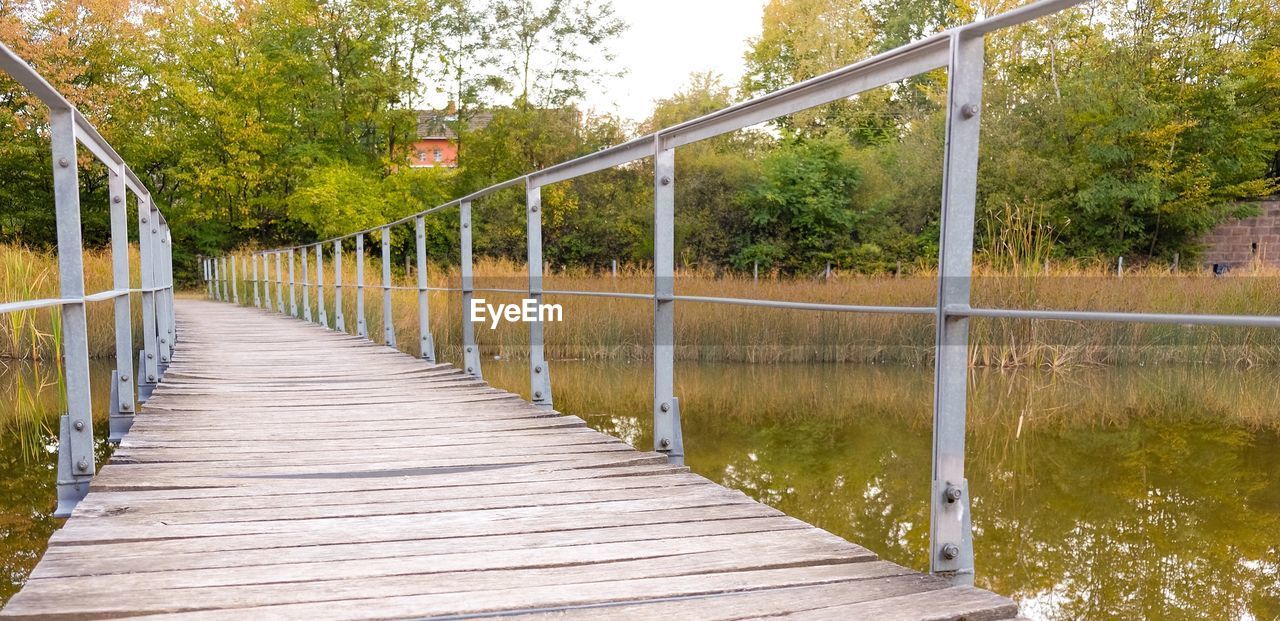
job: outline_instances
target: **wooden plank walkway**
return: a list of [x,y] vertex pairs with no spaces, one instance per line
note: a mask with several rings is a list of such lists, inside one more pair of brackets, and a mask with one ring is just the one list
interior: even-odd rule
[[975,588],[957,587],[876,558],[870,551],[792,518],[585,426],[580,419],[547,412],[463,375],[449,365],[431,365],[386,347],[263,311],[204,301],[179,301],[180,348],[162,384],[71,519],[58,531],[24,589],[0,613],[9,618],[100,618],[130,616],[218,619],[361,619],[510,616],[523,618],[734,619],[768,616],[807,619],[1005,619],[1017,614],[1011,601]]

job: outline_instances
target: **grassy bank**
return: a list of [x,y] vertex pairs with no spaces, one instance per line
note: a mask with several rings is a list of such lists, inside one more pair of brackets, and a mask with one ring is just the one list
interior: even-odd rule
[[[676,357],[683,360],[758,362],[850,362],[924,365],[932,362],[933,317],[815,312],[684,302],[677,303]],[[1199,364],[1245,366],[1280,364],[1280,330],[1107,323],[974,319],[971,330],[973,366],[1003,368],[1061,368],[1085,365]],[[1264,269],[1244,270],[1225,278],[1155,269],[1129,271],[1120,279],[1109,267],[1066,265],[1024,274],[980,268],[973,284],[973,305],[1019,308],[1280,315],[1280,273]],[[926,270],[902,277],[837,275],[829,280],[739,276],[692,270],[679,272],[675,288],[679,294],[852,304],[932,306],[936,295],[935,275]],[[652,342],[652,304],[646,301],[548,294],[547,301],[564,305],[564,321],[546,327],[548,357],[559,359],[647,360]],[[54,257],[15,247],[0,247],[0,302],[57,296],[57,266]],[[0,315],[0,358],[44,359],[56,353],[58,314],[55,309]],[[580,269],[552,269],[546,289],[648,293],[652,288],[652,274],[643,268],[623,268],[617,276]],[[439,355],[448,361],[460,359],[461,299],[457,293],[434,291],[429,294],[432,329]],[[524,357],[529,333],[523,324],[503,323],[494,330],[476,325],[477,336],[486,356]],[[400,347],[417,354],[418,342],[416,290],[393,290],[394,323]],[[482,260],[477,266],[477,288],[522,289],[528,286],[523,264]],[[89,305],[90,355],[107,358],[114,352],[111,302]],[[382,342],[382,297],[379,262],[371,256],[365,263],[366,315],[371,337]],[[105,251],[85,254],[86,291],[99,291],[111,288],[110,256]],[[344,307],[349,331],[355,332],[355,262],[351,253],[344,254]],[[429,270],[432,287],[458,287],[457,269],[433,265]],[[397,287],[415,288],[415,277],[396,264],[393,276]],[[333,321],[333,277],[331,260],[327,261],[325,298]],[[252,303],[252,285],[240,269],[241,303]],[[491,303],[518,301],[519,295],[480,292]],[[139,305],[135,295],[134,320],[139,325]],[[137,252],[131,261],[137,286]],[[301,263],[294,270],[301,282]]]
[[[684,302],[677,303],[676,356],[683,360],[759,362],[850,362],[922,365],[931,363],[934,332],[932,317],[815,312]],[[1001,368],[1061,368],[1085,365],[1197,364],[1247,366],[1280,364],[1280,330],[1110,323],[974,319],[971,332],[973,366]],[[1121,278],[1103,267],[1065,266],[1029,274],[1007,273],[980,268],[972,286],[974,306],[1054,309],[1280,315],[1280,275],[1262,268],[1219,279],[1206,274],[1173,274],[1161,269],[1130,271]],[[935,304],[935,275],[927,272],[904,276],[837,276],[829,280],[730,276],[687,270],[677,275],[676,291],[683,295],[762,298],[791,301],[926,307]],[[563,304],[565,321],[546,327],[547,355],[552,358],[646,360],[652,343],[652,304],[646,301],[548,294],[546,302]],[[631,267],[614,276],[583,270],[552,270],[544,287],[549,290],[650,292],[653,285],[651,272]],[[432,330],[439,357],[456,362],[460,357],[461,300],[457,293],[434,291],[429,294]],[[476,325],[477,337],[486,356],[521,357],[527,352],[528,332],[524,324],[500,323],[497,329]],[[400,347],[415,354],[418,350],[416,290],[394,290],[394,322]],[[484,260],[477,267],[476,288],[519,289],[528,287],[524,265]],[[366,260],[366,316],[371,337],[383,341],[381,271],[376,261]],[[344,310],[349,331],[355,331],[354,258],[344,255]],[[457,270],[433,266],[428,270],[432,287],[458,287]],[[491,303],[517,301],[521,295],[478,292]],[[327,263],[325,299],[333,315],[332,263]],[[393,284],[397,287],[417,286],[398,264]],[[252,303],[251,284],[241,275],[242,303]],[[301,282],[301,263],[294,272]]]

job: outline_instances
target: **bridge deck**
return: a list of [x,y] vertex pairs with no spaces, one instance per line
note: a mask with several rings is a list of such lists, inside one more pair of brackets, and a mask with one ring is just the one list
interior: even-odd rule
[[1013,603],[988,592],[949,584],[878,559],[869,551],[779,512],[585,426],[579,418],[554,415],[442,365],[432,366],[385,347],[267,312],[204,301],[182,300],[177,310],[183,340],[163,383],[71,519],[58,531],[24,589],[7,604],[3,617],[84,618],[153,615],[211,618],[383,619],[400,617],[475,616],[732,619],[785,614],[800,618],[999,619],[1016,615]]

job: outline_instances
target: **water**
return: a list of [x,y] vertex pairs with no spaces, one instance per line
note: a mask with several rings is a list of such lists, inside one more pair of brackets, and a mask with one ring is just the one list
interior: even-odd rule
[[[1176,368],[1137,368],[1048,373],[976,372],[972,385],[967,474],[971,487],[978,585],[1013,597],[1031,619],[1280,619],[1280,412],[1280,388],[1271,372]],[[927,570],[928,504],[931,440],[931,369],[863,366],[679,364],[677,371],[687,462],[694,471],[869,548],[889,560],[920,570]],[[593,426],[642,447],[651,447],[651,373],[647,365],[564,362],[551,364],[557,409],[583,417]],[[487,362],[486,377],[499,386],[528,392],[525,363]]]
[[[973,504],[978,585],[1014,597],[1031,619],[1280,619],[1280,412],[1280,387],[1272,372],[1178,368],[1090,369],[1057,374],[976,372],[972,384],[968,468]],[[888,559],[918,569],[927,568],[931,369],[850,365],[736,365],[681,363],[676,368],[688,464],[697,472],[865,546]],[[0,505],[0,602],[17,590],[54,531],[54,438],[21,421],[40,420],[52,431],[59,411],[55,379],[24,364],[0,369],[0,404],[17,404],[0,415],[0,459],[4,491]],[[646,364],[553,362],[551,368],[557,408],[640,447],[650,447],[650,369]],[[527,393],[528,371],[524,362],[485,361],[485,377],[498,386]],[[105,401],[109,367],[97,363],[93,374],[97,436],[105,437]]]
[[[0,360],[0,508],[0,605],[17,592],[45,549],[50,536],[64,521],[51,517],[56,505],[56,472],[58,419],[64,409],[60,401],[59,379],[55,371],[23,361]],[[105,361],[91,361],[91,384],[97,457],[99,466],[109,457],[109,448],[106,443],[109,389],[112,367]]]

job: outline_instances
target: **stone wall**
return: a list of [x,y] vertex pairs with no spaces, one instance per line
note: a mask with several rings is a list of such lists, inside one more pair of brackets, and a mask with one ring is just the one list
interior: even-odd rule
[[1233,220],[1223,223],[1199,241],[1206,247],[1201,259],[1204,265],[1225,264],[1234,267],[1249,265],[1256,258],[1266,265],[1280,266],[1280,196],[1262,200],[1259,205],[1259,215],[1241,220]]

